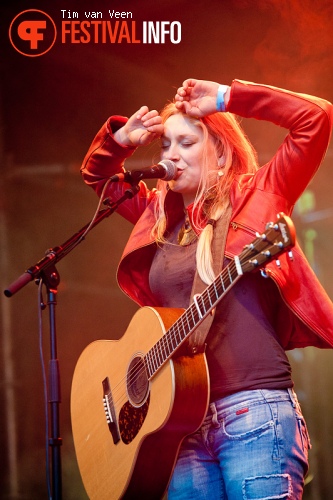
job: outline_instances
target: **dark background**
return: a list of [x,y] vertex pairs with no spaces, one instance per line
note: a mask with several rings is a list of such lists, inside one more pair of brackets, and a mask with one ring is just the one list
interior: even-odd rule
[[[82,182],[79,172],[80,163],[95,134],[110,114],[130,115],[143,104],[159,109],[173,97],[176,88],[188,77],[208,79],[228,84],[235,78],[275,85],[333,100],[333,5],[330,1],[244,0],[197,1],[169,0],[51,1],[14,1],[1,6],[0,210],[0,266],[1,290],[42,257],[46,249],[61,244],[91,219],[98,199]],[[136,308],[119,290],[115,278],[116,267],[131,226],[114,215],[95,229],[79,247],[57,265],[61,278],[58,295],[57,316],[58,355],[61,372],[62,400],[60,411],[60,427],[63,444],[61,451],[64,499],[86,498],[77,468],[71,433],[69,402],[71,380],[76,361],[86,345],[97,338],[116,338],[123,334]],[[42,374],[39,352],[37,287],[31,283],[10,299],[1,296],[0,447],[1,451],[0,498],[37,499],[46,497],[45,464],[45,441]],[[293,366],[296,387],[310,430],[313,448],[310,454],[310,473],[305,491],[305,499],[330,499],[333,488],[332,466],[333,452],[332,412],[332,352],[307,349],[288,353]],[[167,41],[164,45],[122,44],[60,44],[61,9],[79,12],[79,20],[84,20],[84,10],[103,11],[103,20],[108,20],[108,9],[131,11],[138,27],[145,21],[180,21],[182,26],[182,42],[176,45]],[[333,242],[332,166],[333,148],[331,143],[321,169],[296,207],[294,218],[299,238],[310,262],[331,298],[333,294],[333,267],[331,261]],[[17,14],[26,9],[40,9],[48,13],[57,25],[58,39],[48,54],[33,58],[20,55],[10,44],[8,30],[11,22]],[[258,151],[261,164],[273,155],[285,133],[269,124],[243,119],[243,125]],[[152,149],[148,148],[131,159],[129,166],[143,167],[152,164]],[[43,313],[44,332],[43,339],[45,362],[49,359],[48,310]]]

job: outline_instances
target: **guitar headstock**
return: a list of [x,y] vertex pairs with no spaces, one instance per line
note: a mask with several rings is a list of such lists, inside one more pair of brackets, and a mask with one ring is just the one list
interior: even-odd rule
[[296,233],[294,225],[290,217],[281,212],[278,214],[276,222],[267,223],[265,230],[262,234],[258,234],[255,240],[251,243],[245,246],[243,251],[239,256],[239,260],[243,273],[250,272],[255,269],[259,268],[279,255],[288,250],[295,245]]

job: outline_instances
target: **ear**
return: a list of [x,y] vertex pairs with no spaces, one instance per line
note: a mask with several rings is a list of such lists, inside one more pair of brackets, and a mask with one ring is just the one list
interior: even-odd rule
[[225,165],[226,160],[224,155],[223,154],[220,158],[219,156],[218,163],[218,167],[221,168]]

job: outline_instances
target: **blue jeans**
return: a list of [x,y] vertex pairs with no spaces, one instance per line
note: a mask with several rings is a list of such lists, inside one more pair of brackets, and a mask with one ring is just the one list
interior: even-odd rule
[[261,500],[268,499],[289,499],[298,500],[302,498],[304,479],[308,469],[308,451],[310,443],[306,425],[296,395],[292,389],[284,390],[263,390],[243,391],[224,398],[210,405],[206,418],[199,430],[185,438],[181,447],[168,491],[168,500],[191,499],[209,500],[220,499],[238,500],[251,499]]

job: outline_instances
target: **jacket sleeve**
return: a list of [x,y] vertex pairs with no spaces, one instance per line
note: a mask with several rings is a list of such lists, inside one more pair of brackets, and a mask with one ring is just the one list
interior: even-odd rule
[[[115,140],[113,134],[126,123],[127,118],[119,116],[113,116],[104,124],[95,137],[85,157],[81,167],[81,173],[86,184],[90,186],[94,189],[98,196],[101,196],[105,184],[110,177],[117,173],[124,172],[124,161],[133,154],[136,148],[123,146]],[[139,185],[140,189],[139,193],[132,198],[121,204],[117,211],[121,215],[134,224],[135,224],[142,214],[149,203],[155,198],[156,190],[149,190],[147,186],[144,182],[140,181]],[[129,187],[128,183],[118,182],[111,182],[103,196],[108,197],[114,202],[119,199]]]
[[256,187],[266,192],[285,197],[292,207],[304,190],[317,170],[325,154],[330,139],[333,117],[332,105],[326,100],[303,94],[299,94],[273,87],[239,80],[232,82],[230,99],[227,110],[242,117],[268,121],[290,130],[284,141],[270,162],[261,168],[257,174]]

